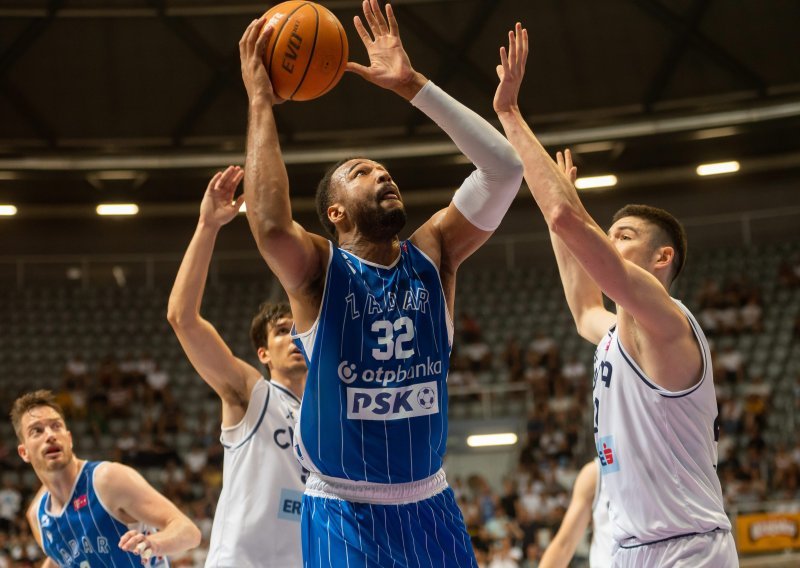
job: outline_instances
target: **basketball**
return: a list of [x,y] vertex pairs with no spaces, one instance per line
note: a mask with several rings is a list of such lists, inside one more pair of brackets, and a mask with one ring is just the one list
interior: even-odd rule
[[265,26],[271,24],[275,30],[266,47],[265,62],[275,93],[284,100],[307,101],[323,95],[335,86],[343,75],[348,57],[348,41],[342,25],[333,13],[326,8],[314,2],[291,0],[279,4],[268,10]]

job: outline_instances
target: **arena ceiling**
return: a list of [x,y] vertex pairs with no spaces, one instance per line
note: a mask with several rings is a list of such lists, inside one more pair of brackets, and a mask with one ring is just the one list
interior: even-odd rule
[[[516,20],[528,27],[533,50],[521,99],[524,111],[549,148],[570,145],[578,151],[582,173],[622,173],[625,183],[656,186],[692,178],[697,162],[740,159],[743,173],[770,175],[800,170],[800,3],[794,0],[398,0],[394,3],[405,45],[416,68],[490,120],[498,49]],[[240,78],[237,41],[249,21],[273,5],[268,2],[201,0],[0,0],[0,203],[14,203],[22,216],[69,216],[93,213],[96,202],[127,200],[139,202],[145,215],[194,215],[198,196],[210,171],[242,160],[247,104]],[[342,156],[365,153],[387,162],[407,194],[419,200],[442,198],[441,190],[452,189],[468,166],[453,147],[426,118],[395,96],[348,73],[334,90],[315,102],[285,104],[278,109],[279,128],[297,203],[306,206],[324,166]],[[351,24],[361,4],[351,0],[321,2],[337,14],[348,32],[352,60],[364,62],[367,56]]]

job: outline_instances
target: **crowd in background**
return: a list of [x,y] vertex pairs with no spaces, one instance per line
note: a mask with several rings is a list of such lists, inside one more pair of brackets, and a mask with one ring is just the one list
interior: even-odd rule
[[[507,475],[501,487],[493,487],[481,473],[447,472],[463,513],[481,568],[534,568],[566,512],[573,483],[581,466],[593,456],[591,438],[591,360],[562,355],[556,340],[538,331],[526,345],[512,339],[499,351],[483,341],[479,323],[464,312],[459,316],[450,385],[476,385],[475,375],[501,367],[509,382],[525,385],[533,402],[527,411],[526,436],[521,442],[517,467]],[[60,384],[53,385],[75,436],[76,454],[117,460],[137,468],[197,523],[204,535],[201,548],[173,561],[173,566],[200,566],[208,543],[214,509],[221,487],[222,447],[219,443],[219,411],[211,412],[216,395],[208,388],[208,402],[197,415],[188,416],[173,390],[170,375],[146,354],[128,354],[117,358],[110,356],[91,366],[77,356],[66,362]],[[711,341],[721,430],[718,467],[727,509],[747,503],[800,498],[800,439],[793,445],[766,443],[767,416],[773,403],[773,385],[760,375],[749,376],[746,356],[728,339],[742,333],[761,334],[764,327],[760,290],[741,278],[724,282],[706,281],[693,301],[696,313]],[[0,567],[39,565],[42,554],[32,537],[23,513],[39,485],[29,466],[18,457],[15,439],[0,439]],[[800,267],[788,264],[779,272],[780,287],[800,287]],[[2,407],[9,409],[16,393],[0,392]],[[794,389],[794,406],[800,411],[800,374]],[[794,326],[795,339],[800,340],[800,314]],[[197,388],[206,388],[197,376]]]

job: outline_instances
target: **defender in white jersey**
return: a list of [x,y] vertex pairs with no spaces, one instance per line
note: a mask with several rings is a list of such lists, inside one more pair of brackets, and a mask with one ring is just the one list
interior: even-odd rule
[[546,549],[540,564],[540,568],[567,568],[591,519],[592,535],[589,556],[589,568],[607,568],[611,566],[613,543],[608,513],[609,503],[600,472],[599,459],[597,457],[582,468],[574,483],[571,501],[560,526],[555,536]]
[[221,441],[224,447],[223,487],[215,514],[206,566],[210,568],[283,568],[301,565],[300,527],[300,508],[306,473],[293,455],[293,435],[306,375],[305,359],[291,340],[292,315],[287,304],[262,304],[251,325],[251,337],[259,359],[271,371],[269,381],[254,367],[234,355],[211,324],[200,316],[199,309],[215,240],[220,228],[236,216],[244,199],[234,199],[235,191],[243,176],[242,169],[230,167],[212,177],[202,201],[198,226],[184,257],[169,300],[168,317],[189,359],[202,378],[216,391],[222,402],[222,426]]
[[309,566],[383,567],[474,566],[475,561],[464,522],[441,467],[447,441],[446,382],[457,268],[490,237],[518,192],[523,169],[512,147],[492,126],[415,71],[403,47],[392,8],[387,4],[384,13],[376,0],[363,1],[366,28],[357,16],[354,23],[370,58],[369,68],[349,61],[346,69],[406,99],[436,122],[476,167],[455,193],[452,202],[419,227],[406,242],[397,238],[407,219],[401,193],[384,165],[363,157],[345,160],[331,168],[317,188],[317,213],[336,245],[293,222],[287,173],[281,155],[273,107],[276,101],[263,61],[264,48],[274,30],[261,19],[250,24],[240,43],[243,79],[250,99],[245,188],[248,220],[260,251],[288,293],[299,338],[307,350],[310,371],[301,414],[297,456],[312,469],[303,503],[304,563]]
[[[615,544],[612,566],[652,566],[731,567],[738,564],[717,474],[717,414],[707,342],[689,311],[667,293],[669,286],[680,272],[686,257],[686,236],[679,222],[664,210],[646,206],[627,206],[617,213],[607,235],[583,208],[573,185],[576,174],[569,152],[553,163],[518,111],[517,99],[528,53],[527,31],[519,24],[509,34],[509,49],[501,48],[500,83],[494,105],[507,136],[524,161],[526,181],[548,224],[567,300],[581,336],[600,345],[596,354],[594,385],[595,435],[603,479],[609,498],[609,510]],[[603,308],[603,293],[616,303],[616,315]]]
[[76,457],[73,452],[73,441],[61,408],[50,390],[40,390],[22,395],[14,402],[10,415],[19,443],[18,452],[21,458],[31,465],[42,486],[27,512],[27,519],[35,538],[47,557],[41,567],[87,568],[91,566],[146,566],[150,568],[168,568],[166,556],[180,553],[198,546],[201,538],[199,529],[172,503],[159,493],[140,475],[130,467],[114,462],[87,462]]

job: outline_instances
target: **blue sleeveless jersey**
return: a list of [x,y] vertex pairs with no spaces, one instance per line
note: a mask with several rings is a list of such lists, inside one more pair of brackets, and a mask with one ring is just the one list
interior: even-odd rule
[[[60,514],[50,511],[50,493],[46,492],[41,499],[38,508],[38,522],[45,554],[63,568],[123,567],[142,568],[141,558],[118,547],[120,537],[130,530],[128,526],[115,518],[108,512],[98,497],[94,487],[93,479],[95,468],[104,462],[86,462],[78,476],[71,498]],[[146,566],[162,568],[168,566],[167,560],[158,561],[153,557]]]
[[333,245],[319,316],[311,330],[295,337],[295,342],[304,352],[308,366],[308,375],[301,410],[295,448],[298,457],[306,468],[331,477],[379,483],[401,483],[424,479],[436,473],[441,467],[447,440],[447,396],[446,387],[452,332],[438,270],[429,258],[408,241],[402,241],[400,258],[390,266],[375,265]]

